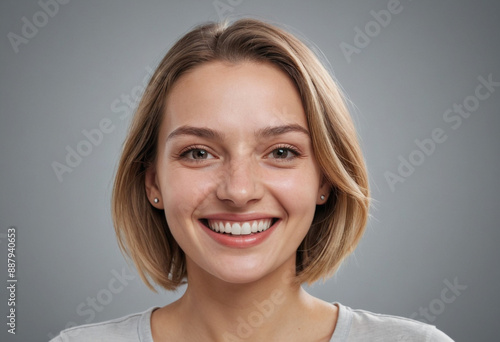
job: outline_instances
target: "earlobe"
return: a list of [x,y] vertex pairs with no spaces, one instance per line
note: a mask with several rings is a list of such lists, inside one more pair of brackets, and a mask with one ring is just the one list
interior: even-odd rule
[[146,192],[148,199],[152,206],[158,209],[164,209],[163,204],[161,193],[157,180],[155,167],[152,165],[146,169],[145,176],[145,186]]
[[326,182],[324,182],[320,187],[318,193],[316,204],[319,205],[326,203],[329,197],[331,189],[331,186]]

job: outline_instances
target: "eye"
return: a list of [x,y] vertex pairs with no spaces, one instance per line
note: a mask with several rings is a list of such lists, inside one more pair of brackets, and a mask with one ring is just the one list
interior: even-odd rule
[[287,158],[291,153],[288,149],[280,148],[278,149],[273,150],[272,154],[273,158],[280,159],[287,159]]
[[182,152],[180,155],[182,158],[190,160],[203,160],[210,159],[214,158],[212,154],[210,154],[207,150],[200,148],[190,148],[187,150]]
[[299,156],[299,152],[295,149],[291,147],[278,147],[269,153],[268,158],[269,158],[286,161],[287,160],[291,160]]

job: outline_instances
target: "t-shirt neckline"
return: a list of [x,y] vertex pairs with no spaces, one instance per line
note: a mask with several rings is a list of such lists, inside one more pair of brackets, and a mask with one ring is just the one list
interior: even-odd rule
[[[337,302],[331,304],[337,306],[338,310],[338,314],[335,328],[332,336],[329,342],[339,342],[346,341],[351,327],[352,321],[352,312],[348,310],[345,306]],[[152,337],[151,322],[151,316],[154,310],[159,309],[159,307],[151,307],[142,314],[137,328],[140,342],[154,342]]]

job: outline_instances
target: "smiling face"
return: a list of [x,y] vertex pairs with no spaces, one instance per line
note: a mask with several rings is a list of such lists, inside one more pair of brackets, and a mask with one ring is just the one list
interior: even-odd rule
[[[289,77],[276,67],[268,63],[242,62],[235,64],[217,61],[202,64],[181,77],[169,93],[163,121],[160,128],[156,163],[146,173],[146,186],[149,200],[154,207],[164,210],[168,225],[175,239],[185,253],[189,276],[198,269],[229,283],[243,283],[255,281],[281,267],[294,269],[296,250],[309,229],[317,204],[325,203],[329,187],[320,183],[320,171],[313,154],[306,118],[298,91]],[[159,198],[159,203],[154,203],[154,197]]]

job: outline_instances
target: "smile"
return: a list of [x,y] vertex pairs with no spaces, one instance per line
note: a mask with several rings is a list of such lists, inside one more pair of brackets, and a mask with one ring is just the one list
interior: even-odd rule
[[242,235],[248,235],[254,233],[258,233],[263,232],[270,228],[276,220],[271,218],[264,219],[247,221],[236,222],[232,221],[212,220],[202,220],[203,223],[213,231],[221,234]]

